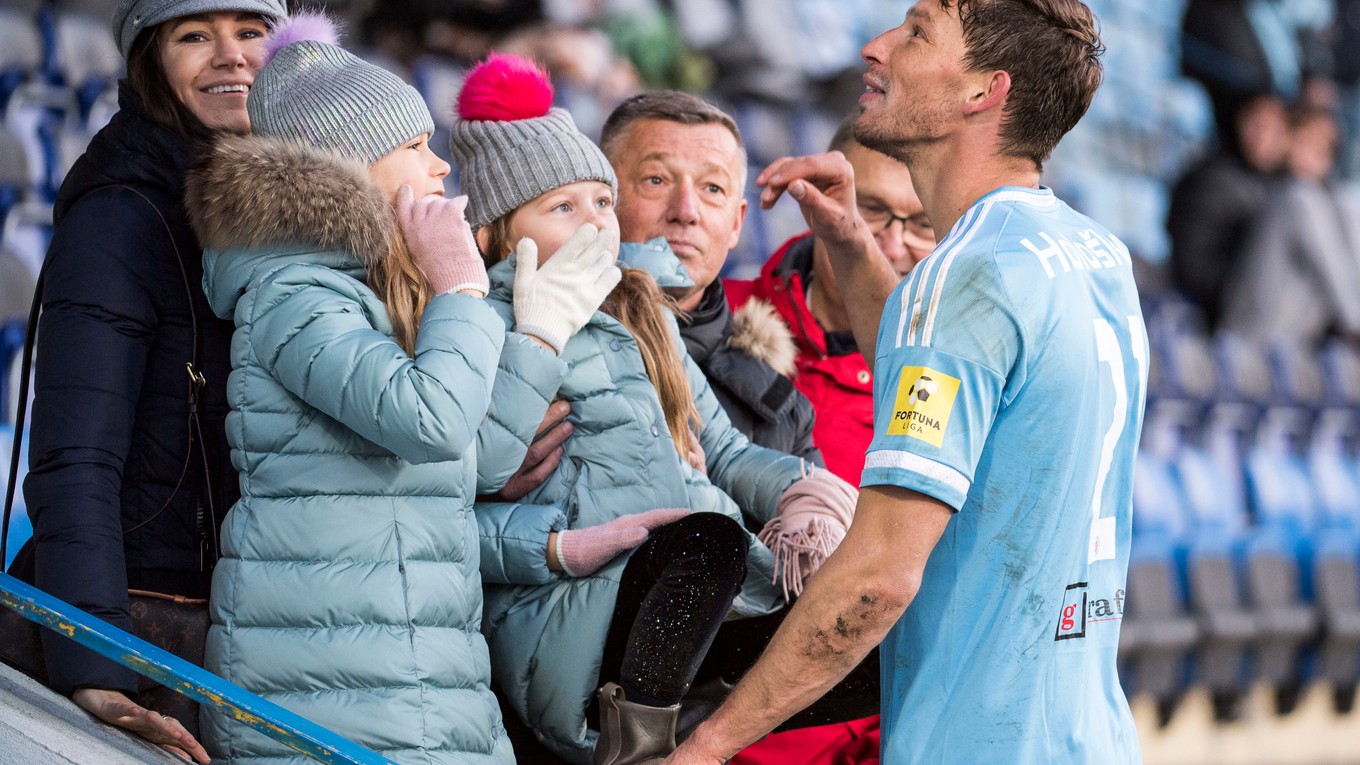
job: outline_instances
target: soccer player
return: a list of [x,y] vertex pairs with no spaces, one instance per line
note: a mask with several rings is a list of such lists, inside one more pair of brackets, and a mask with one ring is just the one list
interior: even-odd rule
[[763,206],[786,191],[798,201],[815,235],[827,241],[861,349],[875,362],[876,421],[854,523],[839,549],[816,575],[763,656],[723,704],[666,762],[718,763],[823,692],[880,640],[883,668],[883,763],[1127,764],[1140,762],[1136,734],[1115,666],[1130,538],[1131,478],[1143,407],[1148,347],[1126,248],[1102,226],[1072,210],[1039,183],[1042,161],[1086,111],[1102,77],[1101,45],[1089,8],[1074,0],[919,0],[899,25],[864,47],[868,67],[856,140],[906,162],[931,222],[947,236],[901,285],[886,290],[863,276],[877,254],[870,229],[856,212],[852,173],[839,154],[779,160],[761,174]]

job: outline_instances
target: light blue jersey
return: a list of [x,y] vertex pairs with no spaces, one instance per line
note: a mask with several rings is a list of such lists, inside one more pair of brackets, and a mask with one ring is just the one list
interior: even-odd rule
[[1133,722],[1115,670],[1130,541],[1133,464],[1142,421],[1148,346],[1126,247],[1102,227],[1057,199],[1050,191],[1008,187],[993,191],[970,207],[933,254],[918,265],[888,300],[879,332],[875,376],[875,437],[868,451],[862,484],[900,486],[935,497],[958,510],[930,557],[916,598],[882,645],[884,761],[887,765],[930,763],[1084,764],[1122,765],[1141,762]]

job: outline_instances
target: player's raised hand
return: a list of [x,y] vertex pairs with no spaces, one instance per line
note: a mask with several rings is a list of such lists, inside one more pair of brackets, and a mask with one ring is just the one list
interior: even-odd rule
[[815,236],[831,245],[849,243],[865,236],[873,237],[857,211],[853,168],[840,151],[797,157],[785,157],[772,162],[756,179],[757,185],[762,186],[760,201],[762,209],[770,209],[785,191],[798,202],[804,217]]

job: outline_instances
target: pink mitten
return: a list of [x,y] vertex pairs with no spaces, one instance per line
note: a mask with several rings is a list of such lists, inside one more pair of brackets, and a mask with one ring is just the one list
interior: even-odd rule
[[621,517],[604,524],[586,528],[561,531],[556,534],[556,556],[564,572],[573,577],[582,577],[593,573],[623,552],[639,546],[646,540],[649,530],[677,520],[692,512],[687,508],[664,508]]
[[853,486],[826,470],[812,466],[808,476],[792,484],[782,495],[778,503],[777,516],[765,525],[758,537],[775,555],[776,580],[781,579],[785,598],[788,599],[790,590],[796,595],[801,594],[804,582],[814,573],[839,544],[852,522],[859,493]]
[[469,199],[464,195],[449,200],[433,194],[414,200],[410,186],[404,186],[398,191],[397,208],[398,220],[408,248],[421,269],[427,275],[435,294],[471,289],[486,294],[490,287],[485,267],[463,213]]

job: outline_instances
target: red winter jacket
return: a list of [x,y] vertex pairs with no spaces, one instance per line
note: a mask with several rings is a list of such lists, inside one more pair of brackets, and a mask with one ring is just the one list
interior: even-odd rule
[[725,280],[724,287],[737,322],[759,322],[770,311],[761,309],[760,302],[773,306],[774,311],[792,333],[796,346],[794,386],[811,401],[816,418],[813,428],[813,443],[821,451],[829,470],[853,485],[859,486],[866,451],[872,439],[873,423],[873,392],[872,371],[860,353],[827,356],[825,334],[808,309],[804,274],[811,270],[811,234],[803,234],[788,241],[768,260],[756,280]]

